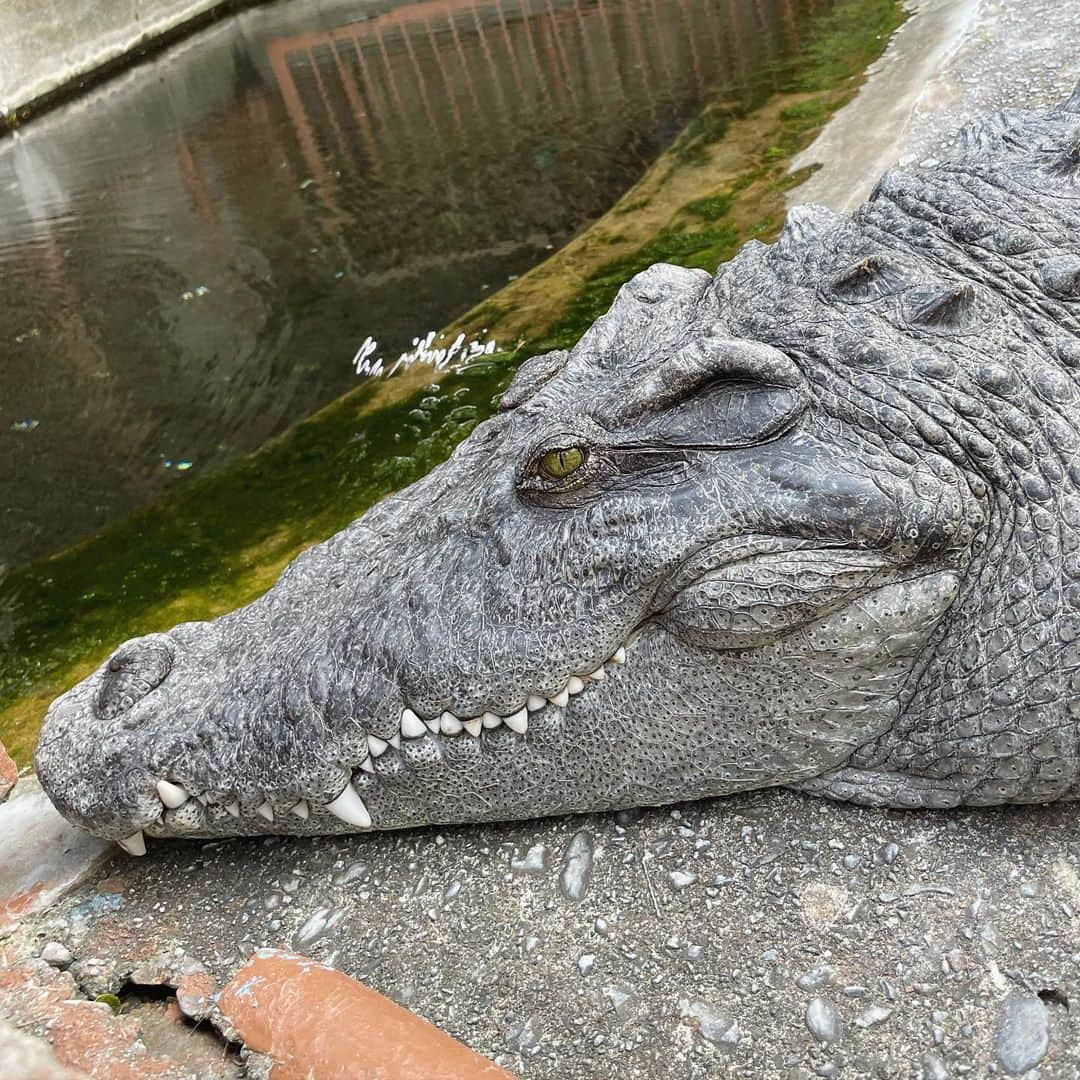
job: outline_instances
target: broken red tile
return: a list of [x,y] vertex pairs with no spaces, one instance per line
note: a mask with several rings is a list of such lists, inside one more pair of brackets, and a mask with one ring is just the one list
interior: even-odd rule
[[56,1059],[47,1043],[21,1031],[0,1019],[0,1075],[7,1080],[85,1080],[86,1074],[62,1066]]
[[80,1072],[96,1080],[138,1080],[149,1077],[176,1080],[192,1075],[186,1064],[174,1059],[151,1054],[143,1043],[141,1023],[134,1018],[114,1015],[108,1006],[79,997],[75,981],[69,973],[55,970],[36,958],[15,959],[13,949],[0,956],[0,1018],[19,1030],[43,1033],[60,1065]]
[[368,1077],[390,1080],[511,1080],[513,1076],[406,1009],[338,971],[301,956],[267,949],[259,951],[237,972],[218,998],[218,1007],[223,1023],[250,1049],[269,1056],[274,1063],[271,1080],[302,1080],[314,1076],[327,1080]]
[[14,762],[8,754],[2,742],[0,742],[0,803],[4,802],[18,779],[18,769]]
[[184,1015],[195,1020],[200,1020],[206,1017],[210,1011],[215,985],[211,976],[203,972],[194,972],[180,977],[176,985],[176,997],[179,1008]]

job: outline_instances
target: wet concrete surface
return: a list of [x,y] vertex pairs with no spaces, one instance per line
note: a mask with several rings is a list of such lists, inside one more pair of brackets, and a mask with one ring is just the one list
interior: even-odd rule
[[338,838],[155,843],[142,861],[118,855],[99,880],[56,907],[24,942],[29,949],[60,941],[75,955],[70,970],[86,994],[121,992],[134,967],[175,963],[204,966],[219,988],[257,947],[294,949],[356,977],[521,1076],[565,1078],[750,1076],[933,1077],[1021,1073],[1037,1065],[1044,1080],[1080,1075],[1080,945],[1080,838],[1074,805],[944,813],[869,810],[775,790],[666,809],[495,825]]
[[817,203],[848,213],[866,199],[883,170],[895,165],[907,167],[947,156],[959,126],[1001,108],[1038,108],[1064,101],[1080,81],[1080,7],[1070,0],[908,0],[914,13],[870,70],[872,75],[853,102],[838,112],[819,138],[793,161],[793,171],[818,163],[822,166],[806,183],[791,191],[788,204]]

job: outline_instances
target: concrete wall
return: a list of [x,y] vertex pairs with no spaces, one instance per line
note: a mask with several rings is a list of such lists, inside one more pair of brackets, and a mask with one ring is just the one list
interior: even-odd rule
[[0,116],[6,116],[68,86],[191,22],[208,16],[216,10],[240,6],[220,0],[0,0]]

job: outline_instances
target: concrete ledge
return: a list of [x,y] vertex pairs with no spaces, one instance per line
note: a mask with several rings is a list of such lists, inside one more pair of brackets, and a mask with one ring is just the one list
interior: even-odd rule
[[160,50],[220,18],[256,4],[264,0],[11,0],[0,8],[0,39],[5,43],[0,53],[0,135],[62,102],[145,56]]

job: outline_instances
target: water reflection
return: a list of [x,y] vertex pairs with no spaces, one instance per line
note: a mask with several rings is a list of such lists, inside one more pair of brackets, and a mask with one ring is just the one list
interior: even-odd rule
[[738,94],[769,74],[771,60],[791,48],[812,0],[431,0],[408,4],[298,1],[249,10],[0,143],[0,429],[0,564],[18,564],[62,548],[192,476],[201,475],[253,447],[356,383],[351,359],[369,334],[393,357],[427,326],[440,326],[562,243],[624,191],[718,85]]

